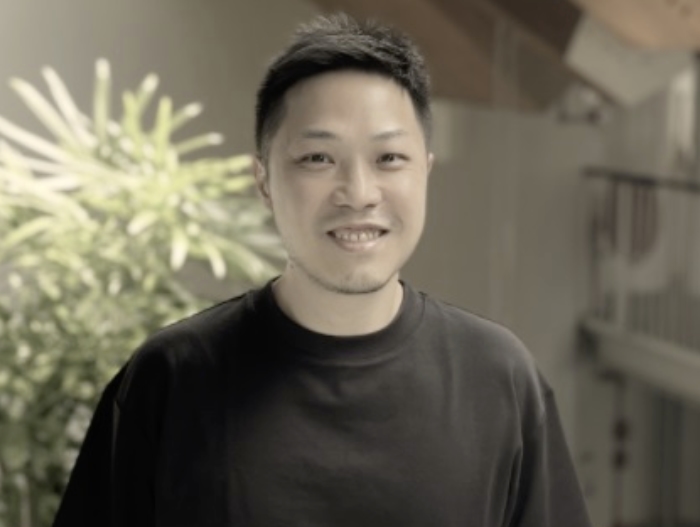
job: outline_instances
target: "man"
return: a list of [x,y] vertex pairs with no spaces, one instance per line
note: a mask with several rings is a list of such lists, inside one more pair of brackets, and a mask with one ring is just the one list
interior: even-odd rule
[[422,58],[408,39],[385,27],[333,15],[302,27],[291,45],[271,66],[258,94],[256,137],[258,152],[256,172],[260,195],[272,212],[290,258],[282,275],[262,288],[223,303],[160,331],[142,346],[102,396],[55,525],[178,526],[343,527],[478,526],[581,527],[590,525],[560,426],[552,393],[521,343],[505,328],[420,293],[398,279],[400,270],[417,245],[424,225],[427,185],[431,167],[428,80]]

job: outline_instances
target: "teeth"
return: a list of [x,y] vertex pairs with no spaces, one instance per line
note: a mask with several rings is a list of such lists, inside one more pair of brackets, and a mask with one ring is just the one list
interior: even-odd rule
[[367,231],[334,231],[333,233],[334,237],[343,241],[351,242],[353,243],[370,241],[377,239],[381,235],[381,231],[377,230],[371,230]]

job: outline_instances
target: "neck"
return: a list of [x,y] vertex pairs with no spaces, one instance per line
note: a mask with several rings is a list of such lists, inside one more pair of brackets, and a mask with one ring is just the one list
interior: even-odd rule
[[308,278],[287,269],[278,280],[273,283],[273,294],[281,310],[298,324],[318,333],[339,336],[362,335],[378,331],[389,325],[399,311],[403,297],[403,289],[396,274],[382,289],[372,293],[351,295],[330,291]]

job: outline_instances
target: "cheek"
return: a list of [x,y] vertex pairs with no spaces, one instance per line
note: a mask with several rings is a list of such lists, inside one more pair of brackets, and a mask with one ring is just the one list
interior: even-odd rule
[[294,188],[295,186],[285,179],[279,178],[277,180],[273,181],[270,187],[270,194],[273,206],[278,214],[287,213],[294,210],[296,201],[298,200],[298,191]]
[[323,202],[321,194],[319,190],[308,185],[297,184],[293,185],[289,184],[278,184],[271,189],[271,193],[274,213],[278,225],[283,222],[286,225],[296,225],[310,222],[315,216],[318,209]]
[[425,214],[427,194],[427,183],[424,178],[419,180],[413,179],[395,189],[394,196],[394,204],[404,217],[404,221],[412,223],[420,223],[423,221]]

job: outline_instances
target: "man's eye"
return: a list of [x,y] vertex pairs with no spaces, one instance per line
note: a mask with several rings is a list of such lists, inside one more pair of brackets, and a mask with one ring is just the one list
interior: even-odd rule
[[330,162],[330,158],[326,154],[318,153],[310,154],[304,156],[299,160],[303,163],[311,163],[315,164],[322,163],[326,163]]
[[393,165],[398,164],[407,160],[406,156],[400,154],[394,153],[388,153],[380,156],[379,163]]

